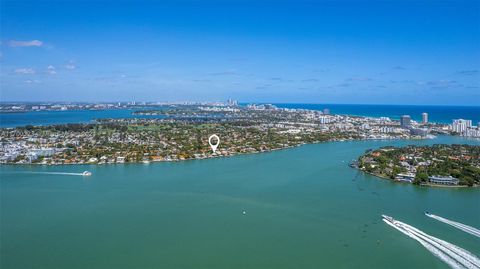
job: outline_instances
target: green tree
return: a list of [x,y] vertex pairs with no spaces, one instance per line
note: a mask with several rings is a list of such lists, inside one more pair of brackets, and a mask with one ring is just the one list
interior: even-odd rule
[[413,183],[416,184],[426,183],[428,180],[428,174],[427,174],[424,172],[418,172],[416,175],[414,180]]

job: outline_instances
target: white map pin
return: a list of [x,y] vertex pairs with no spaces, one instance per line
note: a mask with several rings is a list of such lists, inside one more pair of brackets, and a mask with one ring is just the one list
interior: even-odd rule
[[[220,143],[220,141],[219,137],[215,134],[214,134],[210,136],[208,140],[209,144],[211,147],[213,151],[214,154],[217,148]],[[212,139],[216,139],[216,144],[212,144]]]

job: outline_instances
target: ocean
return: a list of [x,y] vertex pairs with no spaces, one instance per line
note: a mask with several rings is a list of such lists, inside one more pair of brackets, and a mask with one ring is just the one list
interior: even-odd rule
[[466,119],[471,120],[475,126],[480,120],[480,106],[428,106],[406,105],[368,105],[346,104],[275,104],[276,106],[284,108],[301,108],[315,110],[323,110],[324,108],[328,108],[332,114],[339,114],[363,116],[376,117],[381,117],[383,116],[398,120],[401,115],[410,115],[413,120],[420,121],[423,119],[421,114],[425,112],[429,114],[429,122],[446,123],[451,123],[453,119]]
[[[480,145],[480,141],[447,136],[426,140],[328,142],[266,153],[171,163],[104,165],[29,166],[0,165],[0,232],[1,238],[0,267],[4,269],[41,268],[304,268],[449,268],[417,242],[382,222],[380,214],[389,215],[480,256],[480,239],[472,235],[425,216],[424,210],[480,229],[480,189],[425,187],[396,183],[365,174],[348,166],[348,162],[369,149],[389,145],[449,143],[467,143]],[[93,172],[90,177],[54,173],[79,173],[85,170]]]

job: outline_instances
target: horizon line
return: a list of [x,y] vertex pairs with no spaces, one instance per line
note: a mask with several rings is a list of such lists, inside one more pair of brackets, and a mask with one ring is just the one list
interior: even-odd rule
[[[232,100],[238,101],[238,104],[265,104],[296,105],[294,104],[301,105],[352,105],[375,106],[431,106],[454,107],[480,107],[480,105],[445,104],[396,104],[374,103],[331,103],[327,102],[323,103],[309,102],[276,102],[254,101],[240,101],[233,99]],[[64,104],[68,103],[75,104],[89,104],[112,103],[129,103],[133,102],[140,103],[146,102],[149,103],[153,103],[157,102],[162,103],[173,103],[177,104],[182,103],[212,103],[227,102],[228,100],[219,101],[221,100],[200,101],[136,101],[120,101],[116,100],[104,101],[49,101],[45,100],[33,101],[6,101],[0,100],[0,104],[18,103],[22,104],[37,103],[55,103]]]

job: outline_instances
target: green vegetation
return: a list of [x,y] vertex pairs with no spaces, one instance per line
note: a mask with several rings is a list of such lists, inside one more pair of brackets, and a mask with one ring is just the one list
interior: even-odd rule
[[414,175],[413,184],[431,184],[429,177],[433,176],[448,177],[452,177],[459,180],[459,185],[463,185],[472,186],[480,184],[480,146],[462,145],[435,145],[431,146],[410,146],[398,148],[392,147],[386,147],[375,150],[368,151],[358,159],[358,167],[367,172],[378,176],[392,179],[396,179],[401,174]]
[[[20,155],[10,161],[10,163],[102,163],[156,161],[167,161],[206,158],[216,156],[228,156],[236,154],[261,152],[295,146],[306,143],[315,143],[337,139],[351,139],[356,137],[352,134],[346,133],[326,133],[318,131],[306,131],[299,133],[284,132],[289,128],[264,127],[251,121],[207,122],[197,122],[166,120],[105,120],[96,124],[70,124],[50,126],[29,126],[2,131],[2,141],[25,141],[27,147],[36,148],[56,148],[56,153],[50,156],[29,158],[25,155]],[[208,137],[212,134],[216,134],[222,139],[217,152],[213,154],[208,143]]]
[[[343,115],[325,115],[318,111],[299,109],[278,109],[270,105],[242,107],[237,106],[169,105],[150,110],[131,112],[135,115],[145,115],[139,118],[109,119],[99,119],[93,124],[69,124],[46,126],[29,126],[0,130],[0,163],[17,163],[21,164],[32,163],[53,164],[76,163],[114,163],[160,161],[170,161],[205,158],[267,151],[297,146],[302,144],[336,140],[379,139],[407,139],[413,137],[408,130],[400,128],[398,123],[389,120],[347,116]],[[213,134],[217,134],[221,141],[217,150],[214,154],[208,144],[208,137]],[[386,165],[386,160],[378,160],[382,166]],[[392,174],[402,171],[394,167]],[[146,115],[158,115],[160,117],[150,117]]]

